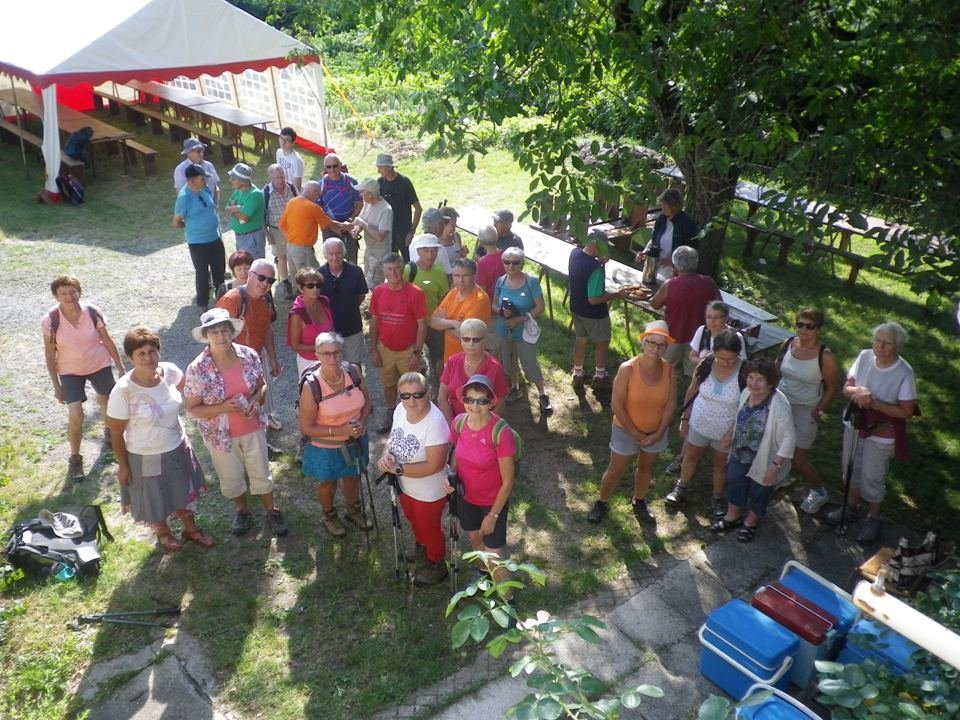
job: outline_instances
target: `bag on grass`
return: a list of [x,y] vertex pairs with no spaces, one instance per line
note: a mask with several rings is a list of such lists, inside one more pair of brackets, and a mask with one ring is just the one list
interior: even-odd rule
[[83,186],[77,178],[67,172],[62,172],[56,179],[56,184],[59,192],[64,197],[72,204],[77,205],[83,204],[85,197],[85,190]]
[[62,579],[95,577],[99,574],[101,557],[98,545],[100,538],[114,539],[107,528],[100,505],[88,505],[76,516],[67,513],[42,510],[36,518],[17,523],[11,532],[5,550],[6,559],[14,566],[36,575],[56,577]]

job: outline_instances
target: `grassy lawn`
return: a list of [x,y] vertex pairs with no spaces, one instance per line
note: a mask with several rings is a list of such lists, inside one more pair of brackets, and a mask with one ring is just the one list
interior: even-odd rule
[[[200,639],[214,667],[224,702],[253,718],[361,718],[450,673],[475,655],[449,650],[449,627],[443,616],[447,587],[415,590],[395,581],[384,488],[375,490],[382,531],[369,554],[357,533],[337,544],[320,530],[314,492],[289,459],[274,463],[273,471],[291,526],[291,537],[278,543],[256,533],[239,541],[228,534],[231,513],[208,471],[211,491],[201,503],[201,524],[221,542],[212,552],[190,547],[176,557],[159,554],[149,534],[118,514],[112,463],[101,457],[86,484],[64,483],[64,412],[50,399],[35,320],[49,303],[48,278],[68,268],[81,272],[91,300],[115,292],[108,317],[122,318],[125,309],[169,334],[195,325],[163,279],[170,272],[192,278],[180,234],[168,226],[173,197],[169,177],[179,151],[163,138],[140,138],[161,152],[158,178],[112,176],[119,163],[103,163],[88,188],[88,204],[81,208],[37,206],[39,172],[32,160],[25,171],[16,148],[0,146],[0,181],[7,190],[0,202],[0,254],[9,275],[3,282],[0,415],[0,528],[34,515],[40,508],[77,509],[87,502],[104,502],[118,542],[106,547],[104,573],[96,584],[17,583],[0,595],[5,621],[0,642],[0,718],[56,718],[83,713],[83,704],[70,694],[92,662],[139,649],[158,636],[150,631],[105,627],[70,634],[64,625],[79,614],[180,604],[184,609],[179,626]],[[628,574],[642,579],[655,553],[686,556],[711,539],[702,512],[709,494],[705,462],[688,513],[666,514],[658,500],[671,488],[667,477],[657,478],[651,498],[660,523],[657,535],[642,535],[631,515],[626,491],[618,493],[603,533],[584,521],[607,459],[609,416],[597,407],[578,409],[568,382],[571,336],[562,280],[553,283],[554,323],[546,321],[539,350],[557,413],[547,424],[521,402],[507,413],[525,439],[526,455],[511,510],[511,546],[515,554],[542,567],[549,576],[548,588],[523,595],[524,611],[542,607],[555,611]],[[920,530],[932,528],[953,539],[960,502],[958,412],[953,396],[960,367],[952,318],[929,315],[900,277],[867,270],[852,290],[843,284],[848,268],[796,255],[785,269],[774,266],[775,246],[747,262],[741,259],[742,237],[729,236],[723,268],[723,287],[777,314],[788,325],[799,307],[814,303],[829,313],[825,338],[844,367],[870,342],[870,328],[885,319],[898,319],[912,334],[904,354],[916,371],[924,417],[911,424],[912,458],[894,465],[885,513]],[[361,141],[334,142],[355,177],[375,176],[374,157],[383,150],[395,150],[400,171],[412,177],[425,207],[447,199],[453,206],[521,207],[529,183],[506,154],[497,151],[480,160],[476,174],[452,159],[428,159],[405,143],[383,148]],[[839,400],[832,408],[813,456],[836,498],[839,487]],[[633,354],[619,305],[614,311],[613,363]],[[183,366],[197,351],[195,345],[167,358]],[[308,174],[320,173],[321,159],[307,156]],[[294,434],[289,422],[279,444],[291,447]],[[129,322],[119,318],[110,327],[117,339]],[[255,178],[263,179],[270,157],[255,165]],[[658,470],[679,449],[675,437]],[[188,422],[199,455],[206,454]],[[644,320],[633,310],[634,328]]]

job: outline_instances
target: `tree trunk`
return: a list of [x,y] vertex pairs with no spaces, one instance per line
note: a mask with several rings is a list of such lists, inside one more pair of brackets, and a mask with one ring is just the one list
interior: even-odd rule
[[699,255],[699,272],[718,278],[727,223],[740,169],[732,165],[724,172],[711,169],[709,161],[705,162],[698,151],[705,148],[698,146],[691,154],[676,158],[678,165],[683,173],[686,187],[686,211],[701,229],[709,228],[700,242]]

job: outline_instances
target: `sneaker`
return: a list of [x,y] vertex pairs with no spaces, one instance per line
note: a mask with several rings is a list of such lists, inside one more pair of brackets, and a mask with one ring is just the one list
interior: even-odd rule
[[879,539],[881,531],[881,521],[880,517],[871,516],[867,516],[864,520],[860,531],[857,537],[857,542],[865,544],[874,543]]
[[678,455],[667,465],[664,472],[671,475],[675,475],[679,473],[681,468],[682,462],[682,455]]
[[576,374],[573,375],[571,380],[573,389],[574,389],[575,393],[579,393],[583,391],[585,387],[585,378],[582,373],[578,375]]
[[345,518],[360,530],[365,531],[372,529],[374,525],[368,517],[365,517],[361,503],[358,502],[351,505],[347,505],[345,514]]
[[250,529],[252,525],[252,516],[250,512],[246,510],[237,512],[231,527],[231,531],[233,534],[238,536],[246,534]]
[[604,519],[608,512],[608,503],[600,500],[597,500],[587,515],[588,522],[595,524],[599,524]]
[[295,296],[292,286],[288,278],[280,282],[283,289],[284,297],[287,300],[293,300]]
[[[840,525],[842,507],[839,507],[827,513],[825,517],[826,523],[833,525]],[[844,521],[848,523],[856,522],[859,518],[859,506],[848,506],[846,512]]]
[[711,502],[712,513],[714,518],[724,517],[727,511],[728,503],[725,497],[722,496],[718,497],[713,495]]
[[802,511],[808,514],[815,515],[823,506],[827,502],[828,494],[824,487],[810,489],[800,506]]
[[519,387],[516,386],[511,388],[506,397],[506,404],[510,405],[520,400],[523,395]]
[[287,535],[289,530],[279,509],[275,508],[267,512],[267,523],[272,535],[275,537],[283,537]]
[[335,509],[328,512],[323,512],[322,522],[326,530],[335,538],[340,538],[346,535],[347,531],[341,522],[336,510]]
[[687,486],[678,481],[670,492],[665,496],[665,503],[670,506],[677,507],[683,504],[687,491]]
[[85,475],[83,467],[83,459],[82,455],[77,454],[69,456],[68,473],[70,479],[77,482],[85,480]]
[[549,396],[546,394],[540,394],[539,397],[539,404],[542,414],[548,417],[552,415],[554,411],[550,402]]
[[268,415],[268,425],[272,430],[279,431],[283,429],[281,421],[272,413]]
[[600,376],[595,374],[592,380],[591,385],[592,390],[597,391],[609,391],[612,387],[612,382],[609,375],[604,375]]
[[418,569],[414,575],[414,584],[420,586],[427,586],[439,583],[446,579],[448,575],[448,571],[446,565],[443,561],[436,563],[427,561],[425,565]]
[[633,498],[632,503],[633,512],[636,518],[641,525],[656,525],[656,518],[650,513],[645,500]]
[[281,459],[284,454],[283,450],[275,446],[268,444],[267,446],[268,456],[268,460],[273,461]]

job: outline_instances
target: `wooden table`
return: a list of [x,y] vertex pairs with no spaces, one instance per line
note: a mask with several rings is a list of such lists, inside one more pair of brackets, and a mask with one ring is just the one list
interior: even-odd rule
[[207,97],[186,89],[155,82],[143,82],[134,80],[126,83],[128,87],[133,88],[139,95],[142,102],[146,102],[150,96],[183,108],[193,108],[218,102],[216,98]]

